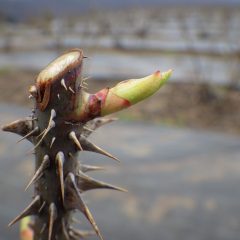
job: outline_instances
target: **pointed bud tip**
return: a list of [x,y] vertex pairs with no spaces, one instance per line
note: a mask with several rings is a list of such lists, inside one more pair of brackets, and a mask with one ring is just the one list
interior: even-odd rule
[[161,73],[161,77],[166,79],[167,81],[169,79],[172,74],[173,70],[174,69],[170,69],[166,71]]
[[[117,96],[122,99],[128,100],[130,102],[130,106],[149,97],[159,90],[166,82],[170,77],[172,72],[171,68],[170,70],[169,70],[165,72],[160,72],[159,70],[154,73],[143,78],[137,79],[132,79],[125,81],[121,82],[110,90],[113,93]],[[107,104],[105,104],[109,109],[109,105],[116,105],[116,101],[114,102],[113,96],[110,100],[110,98],[105,99]],[[104,111],[108,113],[111,111]],[[123,109],[126,106],[122,106]],[[120,110],[118,109],[116,108],[116,110]]]
[[170,69],[164,72],[159,71],[161,70],[157,70],[153,75],[158,78],[165,80],[164,83],[169,79],[173,71],[174,70]]

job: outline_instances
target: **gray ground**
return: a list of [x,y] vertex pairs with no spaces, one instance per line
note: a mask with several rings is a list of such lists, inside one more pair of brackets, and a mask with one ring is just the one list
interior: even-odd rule
[[[121,193],[104,190],[90,192],[86,194],[85,198],[97,221],[105,239],[118,240],[122,239],[155,240],[239,240],[240,226],[240,138],[208,132],[201,132],[185,129],[171,128],[160,125],[149,126],[142,123],[132,123],[119,121],[99,130],[92,136],[92,140],[119,157],[123,161],[119,166],[109,159],[90,153],[83,153],[81,159],[88,164],[94,163],[108,167],[107,171],[91,174],[96,178],[128,188],[129,193]],[[18,226],[7,229],[6,224],[22,210],[31,197],[32,191],[24,192],[24,187],[33,172],[33,156],[25,154],[32,146],[26,142],[15,144],[19,137],[13,134],[0,132],[0,240],[8,240],[17,239]],[[0,125],[30,113],[30,111],[0,104]],[[90,228],[80,214],[76,216],[82,221],[82,227]]]

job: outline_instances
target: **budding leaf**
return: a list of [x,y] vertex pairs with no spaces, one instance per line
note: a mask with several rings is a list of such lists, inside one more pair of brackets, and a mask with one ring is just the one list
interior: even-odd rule
[[77,106],[74,112],[71,117],[74,121],[87,121],[99,116],[103,116],[119,111],[137,103],[143,100],[152,95],[160,89],[169,78],[171,76],[172,70],[168,70],[168,71],[161,73],[158,71],[151,75],[138,79],[133,79],[122,81],[112,88],[105,88],[94,94],[90,94],[84,91],[76,98],[76,102],[75,106]]
[[[169,78],[171,76],[172,70],[161,73],[158,71],[151,75],[138,79],[132,79],[121,82],[114,87],[110,89],[104,104],[102,108],[101,115],[103,116],[123,109],[147,98],[152,95],[161,88]],[[129,102],[129,105],[125,106],[123,101],[121,106],[118,105],[122,102],[119,102],[119,98],[125,101]],[[112,96],[115,95],[115,97]]]

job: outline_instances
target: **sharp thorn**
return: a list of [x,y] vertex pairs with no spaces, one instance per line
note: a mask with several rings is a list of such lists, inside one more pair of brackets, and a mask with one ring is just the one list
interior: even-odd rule
[[[56,111],[53,109],[51,109],[51,111],[50,120],[54,119],[56,116]],[[49,122],[50,122],[50,121],[49,120]]]
[[69,90],[74,94],[75,94],[75,91],[70,87],[72,86],[69,86]]
[[[105,170],[105,168],[101,166],[88,165],[84,164],[79,164],[80,171],[84,173],[87,172],[94,171]],[[75,159],[72,153],[70,152],[68,153],[71,158],[75,161]]]
[[55,123],[53,120],[56,116],[56,111],[53,109],[51,109],[51,112],[47,128],[43,130],[43,131],[38,137],[42,136],[41,138],[31,151],[36,149],[41,143],[50,130],[55,127],[56,124]]
[[65,186],[66,192],[65,190],[66,197],[65,195],[65,200],[64,204],[66,209],[68,210],[72,210],[77,209],[81,210],[78,199],[79,191],[77,188],[76,181],[75,183],[75,178],[74,174],[70,172],[66,177],[65,180]]
[[[80,194],[80,192],[78,188],[76,183],[74,174],[70,172],[67,176],[66,179],[66,184],[68,185],[72,184],[71,185],[73,190],[74,197],[72,198],[71,196],[71,202],[68,203],[71,205],[70,210],[71,208],[80,210],[85,216],[92,226],[94,230],[101,240],[103,240],[99,229],[90,211],[87,206],[84,202]],[[70,189],[68,188],[67,188],[68,190]],[[67,206],[69,207],[68,204]],[[71,186],[67,186],[69,187]]]
[[120,162],[118,158],[115,157],[109,153],[97,146],[88,140],[84,137],[81,136],[80,139],[81,145],[83,149],[83,150],[88,151],[89,151],[101,154],[109,157],[117,161],[118,162]]
[[23,137],[31,131],[32,131],[33,127],[32,122],[31,120],[30,122],[28,118],[24,118],[24,119],[17,120],[9,124],[2,126],[2,130],[5,131],[15,133]]
[[32,215],[36,214],[40,203],[40,197],[38,194],[29,205],[14,219],[8,224],[8,228],[9,227],[11,226],[24,217],[31,215]]
[[55,127],[55,123],[52,119],[49,123],[48,127],[45,129],[43,134],[41,138],[31,151],[34,150],[41,144],[43,140],[51,129]]
[[66,239],[66,240],[70,240],[66,225],[63,217],[61,221],[62,225],[62,229],[64,236]]
[[73,141],[77,146],[79,149],[80,150],[82,151],[83,149],[80,142],[79,141],[77,137],[75,132],[73,131],[69,133],[69,137],[72,141],[73,139]]
[[94,130],[89,128],[85,126],[83,126],[84,130],[86,130],[90,132],[93,132]]
[[39,214],[41,211],[42,211],[46,204],[46,201],[44,201],[38,211]]
[[56,156],[57,174],[58,172],[60,183],[61,193],[63,204],[64,202],[64,180],[63,167],[65,159],[63,152],[58,152]]
[[104,117],[98,117],[100,118],[96,118],[88,122],[87,124],[90,124],[92,129],[94,129],[94,130],[104,125],[112,122],[118,120],[118,118],[115,118],[111,117],[113,118],[108,117],[110,118]]
[[40,231],[40,234],[42,234],[46,228],[47,224],[45,223],[44,223]]
[[106,168],[99,166],[97,166],[87,165],[82,164],[80,165],[81,171],[85,173],[85,172],[94,171],[103,170]]
[[84,125],[83,133],[80,135],[87,137],[95,130],[100,127],[108,123],[110,123],[117,120],[117,118],[107,118],[99,117],[101,118],[96,118],[92,120],[88,121],[86,125]]
[[31,179],[27,185],[25,189],[25,192],[29,187],[29,186],[41,177],[45,169],[49,167],[50,161],[49,156],[47,155],[45,155],[41,164],[37,170],[34,175]]
[[100,189],[104,188],[105,189],[110,189],[125,192],[127,192],[127,190],[110,184],[108,184],[104,182],[95,180],[95,179],[90,177],[83,173],[79,171],[75,178],[76,178],[77,185],[81,192],[82,192],[94,189]]
[[51,149],[56,139],[56,137],[53,137],[50,144],[50,149]]
[[31,131],[29,132],[19,140],[16,142],[18,143],[25,139],[26,139],[31,136],[40,131],[39,130],[39,129],[40,128],[36,127]]
[[67,87],[65,83],[65,80],[63,79],[61,81],[61,85],[66,89],[64,90],[68,91]]
[[55,123],[52,119],[50,123],[49,121],[49,130],[55,127],[56,124]]
[[81,80],[82,83],[91,78],[92,77],[89,76],[82,78],[82,82]]
[[46,129],[45,129],[35,138],[39,138],[45,133]]
[[55,219],[56,221],[57,216],[57,212],[56,207],[54,203],[51,203],[49,206],[49,221],[48,232],[49,230],[48,235],[48,240],[51,240],[53,227],[54,223]]
[[83,89],[87,89],[87,87],[81,84],[78,85]]
[[83,210],[84,208],[83,213],[92,226],[94,230],[100,239],[103,240],[103,238],[99,229],[90,211],[87,206],[83,201],[82,199],[83,208]]
[[71,172],[69,172],[66,178],[66,183],[67,185],[71,185],[74,190],[78,189],[77,188],[76,182],[75,181],[75,177],[73,173]]

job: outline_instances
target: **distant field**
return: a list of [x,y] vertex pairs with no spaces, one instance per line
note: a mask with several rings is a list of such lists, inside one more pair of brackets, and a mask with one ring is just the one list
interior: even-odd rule
[[125,10],[105,10],[94,11],[66,18],[55,18],[49,13],[41,17],[22,22],[12,22],[0,20],[0,69],[17,67],[26,70],[39,70],[60,53],[70,48],[81,47],[90,58],[85,64],[89,70],[87,73],[96,78],[110,79],[115,77],[136,76],[150,73],[159,69],[164,70],[171,68],[175,70],[172,80],[176,81],[199,82],[207,82],[234,86],[239,88],[240,62],[240,24],[240,8],[206,7],[185,7],[149,8],[132,8]]
[[30,19],[24,22],[0,21],[0,84],[1,90],[0,101],[11,102],[23,105],[31,105],[27,97],[27,88],[33,83],[37,73],[58,55],[70,48],[81,47],[88,58],[84,60],[83,77],[90,76],[89,90],[113,85],[116,80],[139,77],[150,74],[157,70],[165,71],[171,68],[174,72],[169,84],[157,95],[144,103],[140,104],[132,111],[124,111],[120,116],[124,118],[140,118],[145,120],[177,125],[211,129],[236,133],[240,133],[240,109],[239,105],[240,99],[240,41],[240,8],[206,7],[182,7],[178,8],[171,7],[167,8],[140,8],[111,11],[100,10],[66,18],[55,18],[50,14]]

